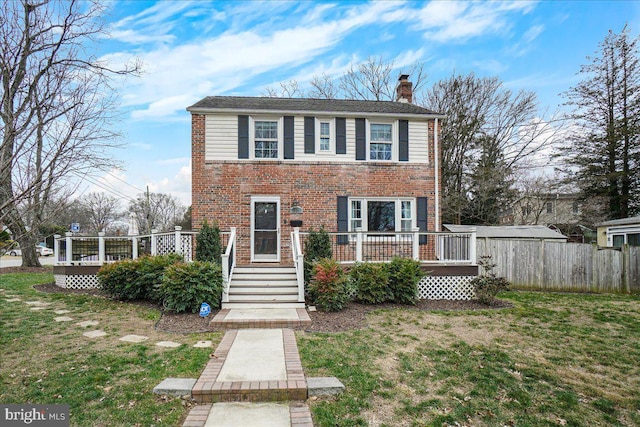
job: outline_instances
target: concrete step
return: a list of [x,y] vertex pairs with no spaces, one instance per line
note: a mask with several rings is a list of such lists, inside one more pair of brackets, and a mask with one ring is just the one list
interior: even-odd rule
[[231,301],[229,302],[222,302],[222,309],[270,309],[293,308],[305,308],[305,302],[281,302],[259,301]]
[[295,274],[295,267],[246,267],[236,266],[234,269],[234,273],[249,274],[265,274],[263,273],[272,274],[270,273],[277,274],[286,274],[291,273]]
[[261,301],[270,302],[297,302],[298,296],[297,292],[294,294],[273,294],[269,293],[255,294],[240,294],[230,293],[229,298],[230,302],[263,302]]
[[279,295],[298,294],[297,286],[249,286],[245,285],[237,286],[233,284],[229,292],[230,295],[254,294],[257,295]]
[[246,280],[238,281],[232,279],[232,288],[241,287],[262,287],[266,288],[277,287],[297,287],[297,280],[275,281],[250,281]]
[[252,274],[244,273],[239,273],[235,270],[232,276],[232,281],[271,281],[269,282],[284,280],[293,280],[295,281],[297,277],[295,273],[250,273]]

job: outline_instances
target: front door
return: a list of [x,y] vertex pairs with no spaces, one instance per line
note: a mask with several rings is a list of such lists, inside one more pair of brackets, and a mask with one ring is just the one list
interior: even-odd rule
[[257,262],[279,262],[280,258],[280,201],[278,197],[252,197],[251,203],[252,215],[251,223],[252,223],[251,243],[252,249],[252,261]]

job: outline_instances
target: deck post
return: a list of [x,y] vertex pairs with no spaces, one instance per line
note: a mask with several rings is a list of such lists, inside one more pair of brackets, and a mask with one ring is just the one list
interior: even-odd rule
[[105,233],[106,232],[102,231],[98,233],[98,260],[100,264],[104,263],[105,259]]
[[131,237],[132,249],[132,259],[134,260],[138,258],[138,238],[137,236],[133,236]]
[[159,231],[156,229],[152,229],[151,232],[151,239],[150,237],[151,243],[151,254],[152,256],[156,256],[157,254],[157,238],[156,233]]
[[418,227],[413,227],[412,230],[413,234],[412,245],[412,251],[413,259],[417,261],[419,261],[419,234],[420,228]]
[[473,266],[477,264],[477,248],[476,229],[474,226],[471,230],[469,241],[469,260]]
[[363,258],[363,247],[362,249],[363,237],[362,228],[357,227],[359,228],[356,228],[356,261],[358,262],[362,262]]
[[58,234],[54,234],[54,253],[55,263],[58,264],[59,262],[60,257],[59,252],[60,247],[59,240],[61,237],[62,236]]
[[181,235],[182,226],[175,226],[175,253],[178,254],[182,254]]
[[73,255],[72,246],[72,239],[73,233],[71,232],[67,232],[65,233],[66,241],[66,264],[68,265],[72,265],[72,253]]

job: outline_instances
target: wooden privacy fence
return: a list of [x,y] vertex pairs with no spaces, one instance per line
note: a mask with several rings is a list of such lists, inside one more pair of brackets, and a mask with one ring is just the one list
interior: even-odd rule
[[622,248],[604,248],[589,244],[551,242],[542,240],[513,240],[477,238],[477,255],[479,260],[481,256],[490,255],[493,263],[497,265],[494,270],[497,275],[507,278],[515,288],[580,292],[603,292],[640,293],[640,247],[626,245]]

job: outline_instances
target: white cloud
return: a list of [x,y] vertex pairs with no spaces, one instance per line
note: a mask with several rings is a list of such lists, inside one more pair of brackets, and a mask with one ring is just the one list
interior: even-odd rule
[[176,197],[186,206],[191,205],[191,187],[192,167],[190,163],[189,164],[181,167],[176,174],[176,175],[170,178],[166,177],[161,179],[148,182],[148,185],[151,192],[166,193],[170,194]]

